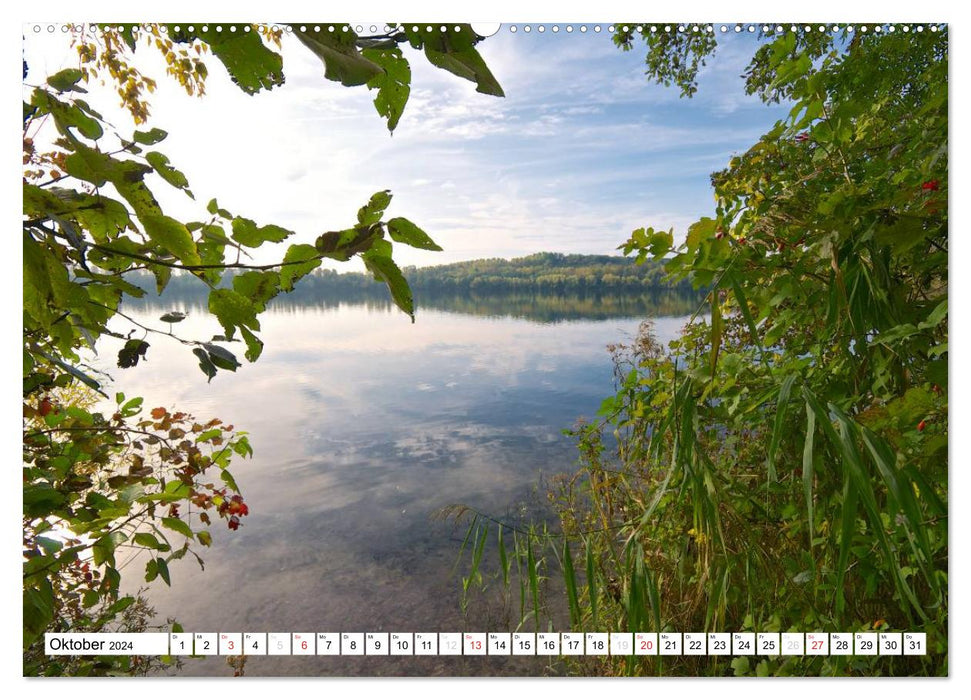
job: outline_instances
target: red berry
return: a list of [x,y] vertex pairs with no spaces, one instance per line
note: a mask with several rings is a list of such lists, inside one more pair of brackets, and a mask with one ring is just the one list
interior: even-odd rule
[[925,182],[921,185],[921,189],[925,191],[937,191],[939,188],[939,180],[930,180]]
[[922,432],[925,429],[926,425],[926,420],[922,420],[918,423],[917,428],[918,432]]

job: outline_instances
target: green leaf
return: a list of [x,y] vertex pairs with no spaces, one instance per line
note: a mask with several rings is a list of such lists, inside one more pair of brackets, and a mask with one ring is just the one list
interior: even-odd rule
[[197,248],[191,234],[184,224],[171,217],[159,214],[155,215],[148,214],[139,216],[150,239],[187,265],[197,265],[201,263]]
[[230,351],[222,347],[209,343],[207,343],[202,346],[208,351],[210,360],[216,367],[234,372],[241,364]]
[[750,662],[748,657],[742,656],[733,659],[730,664],[735,676],[747,676],[750,670]]
[[710,293],[711,302],[710,307],[711,311],[710,356],[709,362],[711,375],[714,377],[717,368],[718,356],[721,345],[723,330],[724,326],[721,311],[718,290],[716,286]]
[[759,351],[763,364],[765,363],[765,352],[762,346],[761,340],[749,307],[749,303],[742,287],[735,275],[731,275],[730,279],[735,296],[738,303],[739,310],[749,330],[752,340],[756,345]]
[[135,533],[133,540],[135,544],[155,550],[164,551],[170,551],[170,545],[161,543],[153,534],[145,532]]
[[389,131],[393,132],[400,119],[410,94],[411,71],[408,62],[403,56],[399,48],[369,48],[362,51],[363,57],[373,62],[383,69],[383,73],[374,76],[366,83],[369,88],[379,90],[373,101],[378,114],[386,119]]
[[82,606],[85,608],[89,608],[97,604],[100,599],[99,591],[93,589],[85,591],[82,597]]
[[47,485],[30,485],[23,488],[23,513],[29,517],[43,517],[57,510],[67,503],[67,498],[64,493]]
[[[460,25],[460,31],[421,33],[419,39],[423,44],[426,56],[433,65],[475,83],[477,92],[501,97],[505,95],[502,89],[474,46],[479,38],[468,24]],[[415,33],[406,25],[406,34],[411,38]]]
[[23,625],[25,632],[24,644],[30,644],[47,629],[54,617],[54,594],[49,580],[44,578],[29,585],[25,582],[23,598]]
[[592,540],[587,540],[586,545],[586,569],[588,593],[588,600],[590,609],[592,629],[596,630],[599,629],[599,596],[596,573],[595,558]]
[[264,342],[244,326],[240,326],[240,331],[247,346],[245,354],[246,359],[251,362],[255,362],[261,354],[264,346]]
[[[807,423],[803,454],[803,490],[807,516],[806,516],[808,540],[808,550],[811,554],[815,537],[815,522],[813,489],[815,474],[814,447],[815,427],[815,413],[811,410],[807,410]],[[815,562],[813,558],[813,565],[815,568]]]
[[[80,100],[75,100],[75,104],[69,104],[61,101],[48,94],[47,99],[51,115],[54,119],[56,127],[61,134],[69,138],[75,138],[69,129],[74,128],[83,136],[91,140],[100,139],[103,134],[103,129],[98,119],[79,107]],[[72,144],[75,148],[83,144],[76,143]]]
[[234,478],[230,472],[226,469],[222,469],[220,473],[220,477],[224,483],[225,483],[234,491],[238,493],[240,490]]
[[265,304],[279,293],[281,286],[281,279],[280,274],[274,271],[249,271],[233,277],[233,290],[251,301],[255,309],[259,312],[265,311]]
[[656,231],[651,236],[648,249],[651,255],[656,258],[660,258],[666,255],[671,249],[673,245],[673,229],[668,231]]
[[503,537],[503,527],[501,523],[497,525],[497,546],[500,559],[500,567],[503,577],[503,585],[508,587],[509,581],[509,572],[510,568]]
[[327,232],[318,237],[315,243],[316,250],[324,256],[343,261],[349,260],[353,255],[363,252],[372,247],[381,236],[381,227],[377,225],[367,226],[359,226],[341,231]]
[[199,359],[199,367],[207,376],[209,382],[216,375],[218,370],[211,360],[208,353],[204,350],[200,348],[194,348],[193,352]]
[[359,224],[363,226],[369,226],[380,221],[385,210],[391,201],[392,196],[389,190],[383,190],[372,195],[368,203],[360,209],[357,216]]
[[60,551],[63,547],[63,543],[57,540],[50,539],[45,537],[38,536],[35,539],[36,544],[47,554],[54,554]]
[[391,219],[387,222],[387,226],[389,235],[394,241],[403,243],[416,248],[434,251],[440,251],[443,249],[435,243],[424,231],[407,219],[400,217],[396,217]]
[[294,26],[294,35],[324,63],[326,79],[337,81],[346,86],[364,85],[374,78],[385,74],[384,69],[376,63],[364,57],[356,47],[356,35],[353,31],[325,32],[302,31]]
[[90,232],[95,241],[101,243],[108,242],[131,225],[128,209],[119,201],[103,196],[86,198],[78,203],[78,209],[72,213],[82,228]]
[[294,235],[294,232],[275,225],[269,225],[258,227],[254,221],[243,217],[237,217],[232,220],[232,238],[242,245],[249,247],[258,247],[265,242],[281,242],[290,236]]
[[186,318],[186,314],[182,312],[172,311],[174,312],[169,312],[161,316],[159,320],[166,323],[177,323],[182,321]]
[[136,602],[136,598],[132,596],[126,596],[119,599],[108,608],[108,614],[116,615],[125,610]]
[[54,564],[56,560],[53,556],[47,555],[43,556],[36,556],[24,561],[23,566],[23,574],[24,578],[32,576],[36,573],[49,570]]
[[149,345],[145,340],[137,339],[128,340],[118,354],[117,366],[121,368],[130,368],[136,366],[140,359],[145,358]]
[[925,321],[919,324],[918,328],[922,330],[936,327],[947,317],[948,309],[948,299],[941,301],[927,317]]
[[703,217],[698,221],[690,225],[688,231],[686,238],[686,246],[690,252],[696,251],[700,246],[702,242],[711,238],[715,235],[717,224],[715,220],[708,217]]
[[154,151],[146,154],[145,158],[154,169],[159,176],[172,186],[181,189],[186,190],[189,195],[192,196],[188,189],[189,184],[184,174],[171,166],[167,157],[163,154]]
[[373,273],[376,278],[385,282],[396,305],[403,311],[409,315],[414,323],[414,304],[412,294],[409,285],[396,264],[389,255],[383,254],[376,249],[371,249],[362,254],[366,268]]
[[564,545],[562,559],[562,563],[571,619],[571,629],[575,630],[580,628],[581,616],[578,591],[574,566],[568,538],[564,538]]
[[900,255],[909,251],[924,242],[931,232],[925,228],[923,216],[904,214],[895,219],[892,224],[878,228],[873,237],[879,244],[890,246],[895,254]]
[[106,563],[113,566],[114,560],[114,552],[116,544],[115,539],[110,536],[103,536],[94,542],[92,546],[92,551],[93,561],[96,566]]
[[38,351],[38,353],[64,370],[69,374],[96,391],[103,396],[106,396],[100,387],[100,384],[95,380],[79,369],[43,351]]
[[782,429],[784,425],[785,417],[791,389],[798,375],[792,373],[783,382],[779,391],[776,406],[774,424],[767,456],[768,479],[771,484],[777,481],[777,475],[775,465],[775,458],[782,435]]
[[233,290],[221,288],[210,291],[209,299],[209,311],[215,315],[225,329],[227,337],[231,338],[235,327],[246,326],[254,330],[259,330],[259,323],[256,318],[257,311],[252,302],[246,297]]
[[191,33],[187,31],[184,25],[180,25],[180,31],[175,31],[174,25],[168,25],[169,35],[173,41],[188,42],[197,39],[208,44],[213,54],[222,62],[234,83],[246,93],[252,95],[263,89],[271,89],[284,83],[285,77],[282,68],[283,60],[281,55],[269,49],[255,30],[245,31],[246,25],[236,25],[236,32],[229,31],[230,27],[224,25],[222,32],[215,32],[212,28],[207,32],[196,31]]
[[70,68],[59,71],[47,79],[47,84],[59,92],[66,92],[74,90],[81,92],[85,92],[85,90],[76,88],[76,85],[82,80],[83,76],[80,70],[75,68]]
[[169,133],[159,128],[153,128],[146,131],[134,131],[133,136],[133,140],[138,143],[145,145],[153,145],[160,142],[166,138]]
[[318,267],[320,263],[319,254],[314,246],[306,244],[294,244],[289,247],[283,259],[283,264],[279,271],[281,289],[288,292],[292,290],[296,281]]
[[539,584],[538,569],[534,553],[532,547],[532,537],[527,537],[527,573],[529,582],[530,592],[533,603],[533,614],[536,631],[539,631],[539,612],[540,608],[539,591]]
[[167,585],[171,586],[171,582],[170,577],[168,566],[166,561],[162,559],[156,559],[158,573]]
[[163,517],[161,520],[163,526],[167,528],[175,531],[189,538],[193,538],[193,533],[188,524],[179,518],[171,517]]

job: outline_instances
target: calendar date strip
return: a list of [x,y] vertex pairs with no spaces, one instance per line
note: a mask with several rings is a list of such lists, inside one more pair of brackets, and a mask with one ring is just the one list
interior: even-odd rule
[[45,653],[49,655],[228,656],[234,655],[383,656],[568,656],[575,655],[656,656],[899,656],[927,654],[927,633],[902,632],[806,633],[780,632],[696,633],[649,632],[621,633],[564,632],[528,633],[482,632],[446,633],[342,632],[228,633],[45,633]]

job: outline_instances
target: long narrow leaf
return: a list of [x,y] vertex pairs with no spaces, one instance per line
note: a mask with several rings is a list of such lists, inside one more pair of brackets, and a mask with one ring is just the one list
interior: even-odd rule
[[475,515],[472,520],[468,528],[458,553],[455,564],[452,570],[454,572],[461,560],[466,547],[471,539],[478,520],[479,515]]
[[895,547],[888,537],[872,485],[872,479],[866,471],[863,460],[856,442],[857,432],[855,424],[837,407],[830,402],[829,409],[836,416],[840,426],[840,437],[845,465],[849,467],[852,478],[856,481],[859,490],[861,502],[869,518],[872,530],[876,533],[880,544],[891,570],[895,584],[902,598],[906,598],[924,621],[929,619],[907,580],[899,560]]
[[497,527],[498,532],[497,536],[498,542],[498,549],[503,580],[504,587],[508,587],[510,566],[508,560],[503,538],[503,528],[500,523]]
[[730,277],[732,288],[738,302],[740,312],[749,329],[752,341],[758,349],[760,354],[760,359],[764,365],[768,363],[765,357],[765,352],[753,318],[749,309],[748,302],[743,289],[733,273]]
[[598,602],[599,594],[597,582],[595,563],[592,540],[592,538],[587,541],[586,554],[586,567],[588,594],[591,614],[591,620],[592,630],[599,630]]
[[723,321],[718,296],[719,290],[715,287],[710,291],[711,299],[711,338],[710,361],[710,368],[712,376],[714,376],[717,366],[718,357],[721,345],[723,332]]
[[887,443],[864,427],[861,432],[863,440],[875,462],[888,489],[899,507],[903,511],[904,525],[909,533],[917,562],[931,588],[937,593],[939,585],[937,578],[928,568],[932,560],[932,550],[920,510],[910,483],[902,480],[895,466],[895,456],[892,449]]
[[767,461],[768,477],[769,481],[773,483],[777,481],[777,473],[775,463],[775,458],[782,435],[787,407],[792,386],[798,375],[791,373],[783,382],[779,391],[773,430],[768,451]]
[[485,544],[488,533],[488,526],[481,526],[481,534],[478,538],[473,555],[472,566],[470,572],[470,577],[482,578],[478,574],[479,567]]
[[571,630],[580,630],[581,614],[577,589],[575,572],[568,539],[564,537],[564,544],[562,560],[562,564],[571,618]]
[[815,414],[812,410],[807,410],[807,423],[803,454],[803,487],[807,516],[807,531],[810,556],[813,562],[813,567],[815,570],[815,558],[812,554],[815,529],[813,488],[814,482],[814,458]]
[[539,632],[539,591],[537,565],[533,551],[530,537],[527,541],[527,566],[531,596],[532,596],[534,618],[536,631]]

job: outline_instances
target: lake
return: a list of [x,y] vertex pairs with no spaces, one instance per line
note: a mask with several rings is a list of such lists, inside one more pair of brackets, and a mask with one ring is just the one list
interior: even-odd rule
[[[463,614],[460,604],[462,568],[453,569],[466,528],[432,518],[434,512],[449,504],[466,504],[510,523],[543,512],[545,477],[576,470],[575,446],[562,432],[582,417],[592,418],[614,384],[608,345],[633,338],[644,315],[586,318],[560,299],[558,312],[531,313],[520,304],[505,315],[496,303],[485,316],[431,308],[420,309],[416,324],[387,304],[279,304],[260,316],[265,350],[256,364],[244,363],[237,373],[221,372],[208,385],[188,347],[155,335],[145,361],[133,370],[110,369],[117,390],[145,397],[145,407],[176,407],[204,420],[216,416],[248,433],[255,457],[233,462],[232,471],[251,510],[236,533],[214,520],[212,547],[203,551],[204,572],[191,557],[171,563],[172,588],[156,580],[147,594],[161,621],[173,616],[189,632],[464,631],[508,629],[511,614],[497,582]],[[453,658],[250,657],[246,675],[457,675],[545,673],[544,660]],[[200,307],[189,307],[188,319],[174,328],[183,337],[203,340],[222,330]],[[230,675],[222,658],[186,661],[182,675]],[[690,312],[655,317],[657,337],[665,342],[679,333]],[[156,319],[171,307],[130,304],[123,310],[143,323],[165,329]],[[134,586],[143,565],[136,560],[125,571],[125,582]],[[119,318],[115,329],[127,332],[133,325]],[[114,360],[107,349],[100,358],[107,369]],[[518,616],[518,589],[511,606]]]

